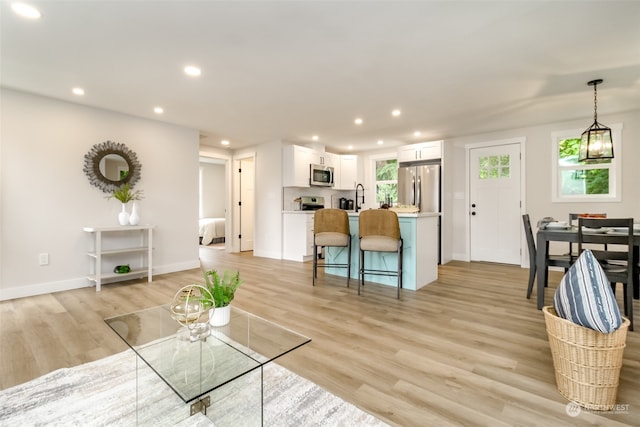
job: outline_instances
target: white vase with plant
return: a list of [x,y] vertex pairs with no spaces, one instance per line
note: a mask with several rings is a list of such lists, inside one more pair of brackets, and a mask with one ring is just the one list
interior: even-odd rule
[[212,326],[218,327],[228,324],[230,320],[230,303],[234,298],[235,292],[242,283],[238,272],[225,271],[224,275],[221,277],[216,270],[209,270],[204,272],[206,287],[212,296],[212,300],[205,301],[211,308],[209,322]]
[[129,223],[130,216],[128,212],[126,210],[126,204],[122,202],[121,207],[121,211],[118,215],[118,220],[120,225],[128,225]]
[[[126,204],[130,201],[135,201],[143,199],[142,190],[135,190],[134,192],[129,183],[126,183],[121,186],[115,189],[110,196],[106,197],[109,199],[114,198],[120,201],[122,205],[122,209],[118,216],[118,220],[120,225],[126,225],[130,224],[130,216],[126,209]],[[131,225],[136,225],[139,220],[139,216],[135,224]],[[137,210],[136,213],[137,216]]]
[[140,217],[138,211],[138,206],[136,202],[135,201],[132,203],[132,207],[131,212],[129,216],[129,224],[132,225],[138,225],[140,220]]

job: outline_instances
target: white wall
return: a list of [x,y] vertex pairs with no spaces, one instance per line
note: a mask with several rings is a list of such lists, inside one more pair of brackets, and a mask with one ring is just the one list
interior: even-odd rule
[[[82,231],[82,226],[99,225],[116,225],[120,204],[90,184],[82,169],[85,155],[93,145],[109,140],[123,143],[136,153],[141,164],[141,179],[135,189],[143,189],[145,198],[139,204],[142,223],[154,223],[157,227],[154,236],[154,270],[156,274],[198,267],[198,131],[9,90],[2,88],[0,198],[0,300],[84,286],[88,285],[89,258],[86,254],[91,237]],[[49,253],[49,266],[40,266],[37,258],[39,253]]]
[[454,153],[447,157],[447,176],[451,183],[452,226],[453,230],[451,251],[453,259],[466,259],[468,252],[466,245],[468,208],[462,198],[466,189],[465,145],[523,136],[526,137],[525,156],[526,177],[525,196],[523,203],[523,213],[529,213],[533,224],[543,217],[550,216],[560,220],[566,220],[569,212],[605,212],[610,216],[633,216],[636,220],[640,220],[640,138],[640,111],[598,117],[599,122],[606,124],[623,123],[621,153],[614,153],[622,162],[622,198],[621,202],[595,203],[555,203],[551,201],[552,171],[552,151],[551,132],[574,129],[586,129],[593,121],[590,116],[574,121],[548,124],[485,134],[445,140],[445,146]]

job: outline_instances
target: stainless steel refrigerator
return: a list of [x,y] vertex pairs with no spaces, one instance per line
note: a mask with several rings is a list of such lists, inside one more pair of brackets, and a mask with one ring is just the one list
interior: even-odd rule
[[398,171],[398,205],[410,205],[417,206],[421,212],[440,212],[440,160],[436,160],[428,163],[400,163]]
[[[417,206],[421,212],[441,212],[441,199],[440,195],[441,181],[441,166],[439,159],[419,163],[415,162],[405,163],[400,163],[398,171],[398,205],[410,205]],[[438,219],[438,263],[441,264],[441,216]]]

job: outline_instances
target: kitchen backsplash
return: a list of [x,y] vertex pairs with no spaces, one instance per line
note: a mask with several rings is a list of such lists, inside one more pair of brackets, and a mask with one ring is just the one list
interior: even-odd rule
[[339,208],[339,199],[342,197],[349,199],[355,199],[355,190],[334,190],[329,188],[317,187],[305,188],[283,187],[283,211],[290,211],[299,210],[299,205],[294,200],[302,196],[309,196],[324,197],[325,201],[325,207]]

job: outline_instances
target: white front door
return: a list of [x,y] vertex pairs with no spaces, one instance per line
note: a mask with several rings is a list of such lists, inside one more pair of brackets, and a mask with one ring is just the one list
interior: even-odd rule
[[519,143],[511,143],[469,149],[470,227],[470,261],[482,261],[520,265],[521,211],[520,207],[521,193],[521,166],[520,151],[521,147]]
[[240,159],[239,175],[240,189],[239,205],[240,209],[240,251],[252,251],[254,244],[254,200],[255,194],[254,190],[255,186],[255,166],[254,158]]

